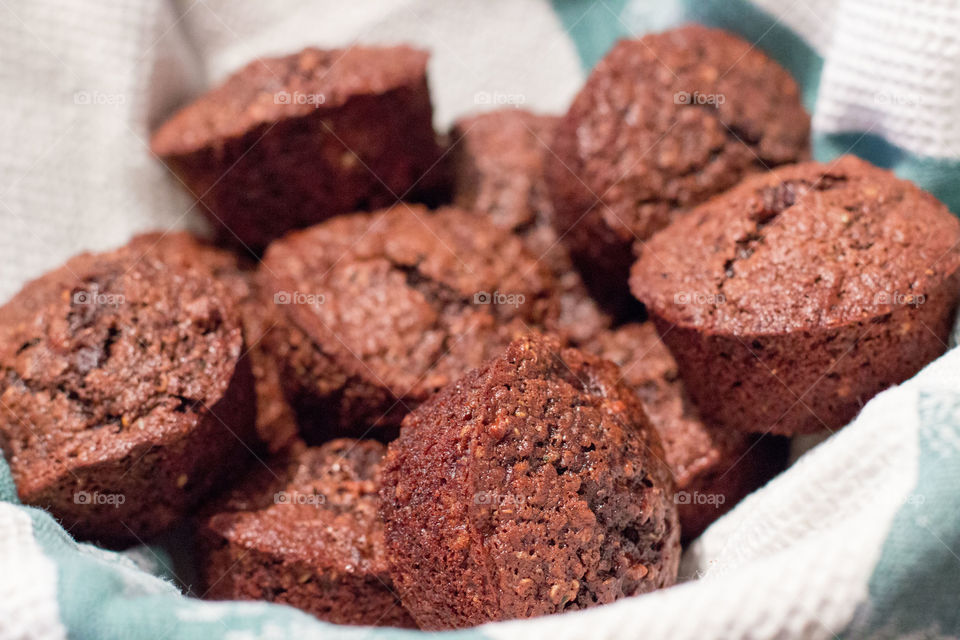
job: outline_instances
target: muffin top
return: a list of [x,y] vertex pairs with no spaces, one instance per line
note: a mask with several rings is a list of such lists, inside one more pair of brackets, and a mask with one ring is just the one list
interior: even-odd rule
[[286,237],[268,248],[261,270],[264,291],[271,296],[283,315],[349,374],[372,380],[399,395],[422,395],[462,375],[506,346],[514,336],[543,321],[554,306],[551,296],[553,283],[550,273],[527,252],[520,239],[473,214],[449,207],[432,212],[420,206],[402,204],[380,213],[345,215]]
[[692,25],[617,43],[595,67],[558,128],[548,166],[554,201],[571,224],[599,202],[603,224],[624,241],[645,237],[667,224],[675,211],[690,207],[735,184],[746,174],[769,166],[802,160],[808,155],[809,119],[800,102],[797,84],[782,67],[744,40],[720,30]]
[[668,321],[713,332],[740,335],[770,335],[805,329],[834,327],[887,314],[898,304],[923,304],[942,282],[960,267],[960,223],[933,195],[853,156],[845,156],[830,164],[804,163],[753,177],[676,220],[647,243],[631,274],[631,290],[642,302]]
[[398,88],[425,81],[428,53],[405,46],[381,47],[354,47],[326,50],[308,48],[291,55],[253,61],[232,75],[220,86],[206,93],[177,113],[154,133],[151,142],[152,151],[159,156],[182,155],[241,136],[257,126],[306,115],[318,109],[331,109],[341,106],[352,97],[360,95],[378,95]]
[[[206,258],[198,255],[167,260],[163,250],[147,236],[111,252],[79,255],[59,268],[25,285],[21,292],[0,309],[0,396],[8,412],[7,443],[18,463],[30,460],[52,468],[67,464],[88,464],[121,456],[143,443],[160,446],[197,423],[197,416],[219,401],[228,387],[241,354],[243,341],[237,305],[228,291],[201,266]],[[41,483],[39,471],[25,481]],[[179,248],[184,252],[193,251],[186,243]]]

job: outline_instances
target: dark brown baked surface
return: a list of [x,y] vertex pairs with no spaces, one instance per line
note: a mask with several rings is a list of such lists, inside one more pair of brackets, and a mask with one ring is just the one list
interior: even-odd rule
[[190,266],[205,261],[203,256],[167,259],[162,248],[140,237],[121,249],[99,254],[83,254],[27,285],[0,310],[0,437],[22,501],[49,509],[72,534],[116,544],[148,537],[181,517],[247,456],[247,442],[253,440],[253,385],[248,361],[244,357],[239,311],[229,292],[203,269]]
[[632,390],[618,382],[619,373],[612,363],[565,348],[554,338],[531,335],[513,342],[506,351],[434,396],[406,418],[399,438],[391,443],[382,470],[381,508],[392,578],[404,604],[422,629],[440,629],[582,609],[673,584],[681,552],[672,477],[664,461],[661,445]]
[[909,377],[944,351],[960,287],[960,223],[933,195],[855,157],[846,156],[830,164],[804,163],[752,178],[681,217],[650,240],[632,271],[631,286],[636,296],[646,304],[677,361],[686,386],[705,418],[729,428],[789,434],[840,428],[876,393]]
[[407,47],[355,47],[327,50],[309,48],[292,55],[254,61],[171,117],[152,135],[151,150],[165,161],[197,199],[223,242],[259,252],[273,239],[294,228],[304,227],[340,213],[389,206],[403,197],[424,196],[439,176],[428,172],[441,155],[432,126],[432,112],[426,78],[427,53]]
[[270,462],[268,466],[258,465],[242,482],[208,506],[198,525],[201,554],[201,570],[210,599],[263,600],[292,605],[327,621],[344,624],[414,627],[413,622],[393,593],[383,546],[383,528],[377,516],[379,502],[377,474],[385,446],[373,441],[338,439],[316,448],[297,448]]
[[802,106],[796,83],[784,69],[746,41],[721,30],[692,25],[617,43],[596,66],[559,126],[546,165],[546,174],[556,210],[556,224],[593,293],[616,310],[629,306],[627,282],[635,241],[644,241],[679,213],[738,183],[745,175],[809,157],[809,119]]
[[558,316],[548,327],[579,345],[609,326],[610,321],[589,295],[553,225],[553,208],[543,175],[543,164],[559,118],[535,114],[518,108],[509,108],[462,118],[455,123],[450,137],[454,182],[454,204],[460,208],[484,215],[497,227],[510,230],[522,238],[532,254],[550,268],[557,282]]
[[675,360],[657,334],[652,322],[630,324],[599,334],[588,350],[619,365],[623,381],[637,393],[654,428],[658,431],[664,447],[665,459],[673,471],[677,487],[677,503],[682,534],[685,541],[698,537],[706,527],[737,504],[743,497],[758,488],[784,467],[788,447],[785,439],[767,435],[760,439],[743,431],[719,428],[705,424],[684,389]]
[[282,362],[281,377],[288,396],[297,410],[306,437],[313,443],[335,435],[363,435],[371,426],[396,428],[405,414],[429,395],[503,349],[515,337],[542,323],[555,306],[550,273],[528,253],[520,239],[475,215],[451,207],[432,212],[418,206],[399,205],[381,213],[342,216],[279,240],[268,249],[260,273],[265,306],[274,307],[274,326],[265,339],[268,349]]

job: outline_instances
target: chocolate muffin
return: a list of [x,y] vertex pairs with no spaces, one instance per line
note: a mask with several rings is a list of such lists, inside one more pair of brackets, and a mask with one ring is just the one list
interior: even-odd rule
[[681,554],[673,482],[659,441],[634,393],[619,381],[618,369],[607,361],[562,347],[557,339],[532,335],[516,341],[503,353],[434,396],[406,418],[399,438],[390,444],[382,470],[381,508],[392,578],[404,605],[422,629],[440,629],[582,609],[673,584]]
[[178,112],[155,132],[150,145],[154,153],[165,161],[199,201],[224,242],[258,251],[288,230],[311,225],[339,213],[387,206],[406,196],[414,197],[436,178],[433,174],[422,180],[440,156],[432,125],[432,112],[426,78],[427,53],[407,47],[356,47],[339,50],[306,49],[293,55],[251,62],[221,85]]
[[684,390],[675,361],[657,334],[652,323],[633,323],[599,334],[588,350],[619,365],[622,378],[638,395],[651,422],[662,439],[666,461],[672,469],[677,487],[677,505],[683,540],[689,541],[697,537],[714,521],[784,468],[789,448],[787,439],[769,435],[758,437],[736,430],[718,428],[705,424]]
[[267,252],[260,270],[266,305],[274,307],[273,327],[263,341],[281,364],[281,379],[305,435],[312,444],[340,435],[362,435],[374,426],[373,436],[390,439],[406,413],[437,390],[503,349],[513,338],[542,323],[554,310],[551,274],[528,253],[519,238],[472,214],[451,208],[431,212],[422,207],[403,204],[379,213],[342,216],[276,241]]
[[748,174],[808,158],[809,119],[802,107],[796,84],[785,70],[747,42],[724,31],[691,25],[636,40],[622,40],[598,63],[559,126],[546,165],[546,174],[556,211],[555,223],[593,294],[620,315],[632,310],[627,281],[634,253],[651,234],[668,224],[677,214],[733,186]]
[[208,591],[205,597],[217,600],[263,600],[291,605],[330,622],[344,624],[413,627],[414,623],[393,593],[384,552],[383,527],[378,518],[377,474],[385,446],[373,441],[338,439],[317,448],[300,448],[255,469],[245,480],[209,506],[198,526],[201,571]]
[[277,362],[263,349],[262,338],[270,327],[269,309],[264,309],[251,268],[231,253],[217,248],[186,232],[161,233],[157,232],[139,235],[130,244],[132,251],[158,253],[168,263],[172,262],[205,270],[227,288],[238,305],[242,323],[246,354],[253,375],[256,404],[255,429],[260,442],[269,453],[275,453],[289,446],[298,439],[298,429],[293,409],[286,400],[280,382]]
[[454,183],[454,202],[459,207],[485,216],[498,227],[510,230],[522,238],[534,256],[545,263],[554,274],[559,305],[559,314],[550,329],[564,335],[577,344],[585,342],[610,325],[610,321],[589,295],[566,250],[553,228],[553,207],[543,178],[543,162],[559,118],[539,115],[520,109],[510,108],[464,118],[456,122],[450,136]]
[[[22,502],[47,508],[75,535],[114,544],[147,538],[179,519],[245,458],[254,430],[253,384],[248,361],[244,356],[239,311],[229,292],[205,271],[175,259],[167,260],[162,251],[145,248],[141,239],[115,251],[77,256],[59,268],[27,284],[0,312],[0,438]],[[188,262],[204,262],[197,255]]]
[[687,389],[706,419],[723,427],[792,435],[843,427],[874,394],[909,377],[946,350],[946,342],[960,291],[960,224],[940,201],[915,186],[850,155],[829,164],[805,163],[755,177],[681,217],[650,240],[632,272],[631,290],[645,303],[677,362]]

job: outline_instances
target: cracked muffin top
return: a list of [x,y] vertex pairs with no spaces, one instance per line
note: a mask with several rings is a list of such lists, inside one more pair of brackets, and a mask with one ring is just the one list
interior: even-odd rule
[[423,629],[461,627],[493,620],[541,615],[590,607],[673,584],[680,553],[672,477],[664,461],[660,441],[632,390],[620,381],[619,371],[613,363],[566,348],[555,338],[531,334],[512,343],[506,351],[440,392],[406,418],[399,438],[391,443],[382,467],[381,512],[384,519],[391,573],[404,605]]
[[417,205],[399,205],[385,211],[339,217],[277,241],[267,251],[261,271],[264,290],[282,310],[282,319],[304,334],[339,367],[340,373],[367,378],[401,396],[422,397],[488,359],[530,326],[539,326],[556,305],[551,297],[553,281],[546,267],[529,254],[519,238],[468,212],[453,208],[431,211]]
[[16,466],[36,462],[45,469],[23,479],[22,492],[67,467],[119,458],[140,445],[161,445],[193,428],[200,415],[224,396],[239,361],[243,342],[238,310],[227,290],[209,276],[202,256],[167,259],[158,251],[151,251],[153,236],[142,236],[121,249],[99,254],[83,254],[27,285],[0,310],[0,389],[7,416],[2,431]]
[[926,295],[960,268],[960,222],[932,195],[854,156],[845,156],[830,164],[804,163],[757,176],[696,208],[653,237],[632,270],[631,291],[657,314],[677,324],[697,326],[718,333],[766,335],[807,328],[837,326],[889,313],[896,304],[923,304]]
[[809,118],[802,107],[796,83],[782,67],[747,42],[724,31],[691,25],[635,40],[619,41],[594,69],[558,129],[548,163],[555,203],[565,224],[573,224],[599,200],[598,214],[607,228],[618,237],[631,243],[636,235],[643,239],[668,223],[675,210],[690,207],[737,183],[744,175],[770,166],[803,160],[808,153]]

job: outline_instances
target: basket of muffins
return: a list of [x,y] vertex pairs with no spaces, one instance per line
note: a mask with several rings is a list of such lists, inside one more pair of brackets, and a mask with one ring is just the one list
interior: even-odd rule
[[288,604],[328,622],[441,630],[596,607],[674,585],[684,546],[786,467],[791,437],[842,429],[872,396],[911,377],[944,352],[960,294],[960,223],[936,197],[852,155],[821,164],[810,160],[810,123],[793,78],[748,42],[720,30],[689,26],[617,44],[596,66],[564,115],[509,108],[462,117],[449,131],[435,132],[427,76],[428,53],[407,46],[313,49],[253,62],[173,115],[155,131],[150,144],[211,224],[209,238],[171,231],[146,234],[106,253],[82,254],[28,284],[0,310],[0,442],[23,502],[49,510],[74,537],[116,549],[150,541],[179,525],[188,524],[199,598]]

